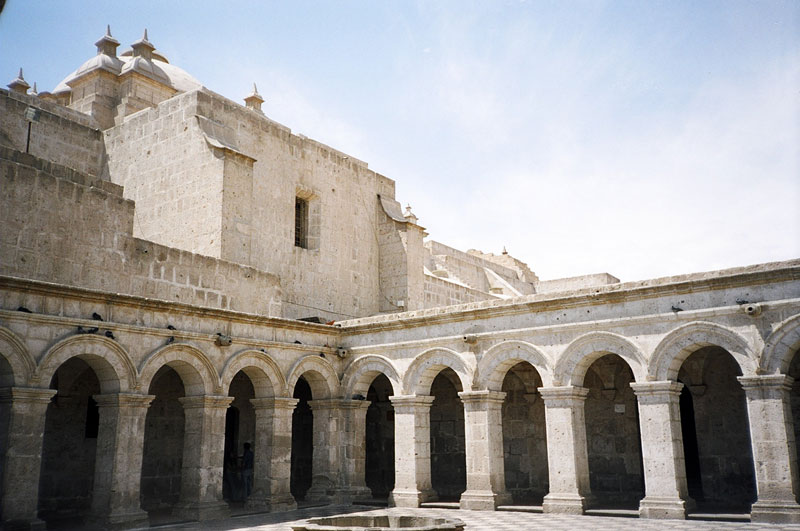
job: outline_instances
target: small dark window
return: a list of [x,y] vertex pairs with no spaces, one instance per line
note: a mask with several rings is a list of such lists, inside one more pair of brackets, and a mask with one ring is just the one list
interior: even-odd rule
[[303,248],[308,248],[308,218],[309,216],[308,201],[298,197],[296,197],[295,208],[295,246]]
[[85,431],[85,438],[90,439],[95,439],[98,437],[99,425],[99,410],[97,402],[91,397],[88,398]]

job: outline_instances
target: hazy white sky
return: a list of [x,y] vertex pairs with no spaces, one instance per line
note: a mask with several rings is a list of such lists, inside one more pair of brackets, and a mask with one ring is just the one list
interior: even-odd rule
[[800,257],[800,1],[452,1],[300,1],[284,2],[138,1],[130,4],[51,0],[8,0],[0,19],[0,82],[9,83],[22,65],[27,80],[48,91],[96,51],[93,45],[109,24],[123,51],[148,28],[151,42],[176,65],[185,69],[209,88],[239,102],[257,82],[268,117],[369,163],[372,169],[397,181],[397,199],[411,205],[432,238],[463,250],[474,248],[497,253],[505,247],[544,279],[601,272],[632,280]]

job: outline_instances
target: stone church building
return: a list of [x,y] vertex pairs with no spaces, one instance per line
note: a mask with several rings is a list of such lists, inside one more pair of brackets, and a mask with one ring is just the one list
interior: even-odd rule
[[[96,42],[97,52],[50,92],[35,92],[21,73],[0,94],[0,519],[9,530],[70,521],[110,528],[142,527],[155,513],[198,521],[225,516],[235,502],[252,511],[282,511],[304,503],[378,499],[400,508],[447,502],[468,509],[493,510],[500,506],[540,506],[544,512],[580,513],[593,508],[634,508],[642,518],[684,518],[693,511],[749,513],[753,521],[800,522],[797,434],[800,424],[800,260],[625,283],[607,274],[543,281],[514,256],[458,250],[428,238],[418,218],[395,198],[394,181],[372,170],[366,163],[299,134],[265,116],[256,87],[241,104],[218,95],[168,60],[145,35],[122,53],[108,31]],[[248,441],[254,450],[252,494],[239,501],[229,480]]]

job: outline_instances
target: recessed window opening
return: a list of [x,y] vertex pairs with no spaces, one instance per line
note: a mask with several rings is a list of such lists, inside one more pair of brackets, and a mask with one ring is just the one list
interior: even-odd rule
[[308,249],[309,209],[308,201],[300,197],[296,197],[295,206],[295,246]]

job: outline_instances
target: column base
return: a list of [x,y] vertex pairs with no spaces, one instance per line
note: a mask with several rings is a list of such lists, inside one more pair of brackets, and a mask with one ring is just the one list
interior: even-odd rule
[[751,521],[755,523],[800,523],[800,505],[793,501],[758,501],[752,505],[751,512]]
[[679,498],[661,497],[652,497],[644,497],[640,502],[639,509],[640,518],[657,519],[685,519],[687,510],[691,509],[692,503],[687,504],[687,502]]
[[351,486],[338,489],[335,493],[334,498],[335,503],[339,504],[342,503],[350,503],[355,500],[362,499],[372,499],[372,492],[367,486]]
[[460,496],[460,509],[473,510],[495,510],[500,505],[506,505],[511,503],[512,499],[511,495],[507,492],[497,493],[488,490],[484,491],[474,490],[467,490]]
[[176,505],[173,512],[177,515],[188,520],[204,521],[208,520],[221,519],[230,517],[230,509],[226,502],[182,502]]
[[420,504],[432,500],[436,499],[436,492],[433,490],[422,491],[414,490],[403,490],[395,489],[390,493],[388,502],[390,507],[409,507],[413,508],[420,507]]
[[582,515],[589,504],[586,497],[575,494],[548,494],[544,497],[543,506],[543,513],[550,513],[573,514]]
[[46,522],[37,518],[28,520],[16,519],[8,520],[0,522],[0,529],[11,531],[46,531]]
[[257,512],[282,512],[294,510],[298,507],[294,498],[290,493],[286,495],[268,496],[261,496],[253,495],[248,498],[245,503],[245,507],[248,511]]
[[334,483],[324,476],[318,476],[313,479],[312,485],[306,494],[305,499],[308,501],[318,503],[329,503],[335,498],[335,487]]
[[100,529],[115,530],[149,527],[149,522],[148,513],[140,509],[135,509],[129,512],[116,512],[106,515],[89,516],[87,524],[92,527],[95,527]]

